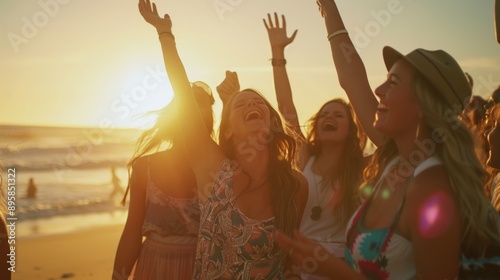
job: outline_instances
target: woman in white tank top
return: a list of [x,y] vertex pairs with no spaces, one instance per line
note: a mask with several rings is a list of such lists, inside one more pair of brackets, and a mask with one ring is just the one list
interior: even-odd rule
[[[293,100],[292,93],[285,65],[284,48],[293,41],[296,33],[289,38],[286,33],[285,18],[282,18],[282,28],[276,13],[274,22],[268,14],[268,20],[264,21],[268,32],[272,51],[272,61],[275,87],[279,108],[282,115],[292,126],[303,144],[301,148],[300,167],[309,184],[308,199],[301,222],[300,233],[320,243],[330,252],[343,259],[345,249],[344,240],[345,230],[348,220],[360,203],[358,188],[362,180],[362,173],[365,163],[362,152],[366,142],[366,136],[358,125],[354,114],[350,105],[342,99],[331,100],[324,104],[308,122],[306,137],[302,132]],[[308,268],[303,266],[302,279],[325,279],[307,274]]]

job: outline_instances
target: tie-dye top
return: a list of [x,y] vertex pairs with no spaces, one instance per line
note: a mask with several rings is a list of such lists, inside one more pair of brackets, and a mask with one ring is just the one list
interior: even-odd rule
[[275,228],[274,217],[264,220],[255,220],[246,216],[238,209],[233,189],[233,172],[230,160],[224,160],[215,180],[211,193],[206,202],[201,206],[200,227],[193,279],[284,279],[284,266],[287,254],[274,248],[272,235]]
[[[349,265],[369,279],[395,279],[400,280],[416,278],[416,272],[411,241],[393,231],[396,225],[405,200],[403,196],[403,201],[397,213],[389,227],[369,230],[364,229],[362,225],[362,221],[365,215],[367,206],[370,204],[371,198],[364,202],[354,214],[347,226],[346,239],[346,260]],[[412,175],[414,177],[430,167],[442,164],[436,157],[431,157],[421,162]],[[395,159],[390,162],[385,169],[381,177],[382,179],[395,165],[398,161]]]
[[[196,243],[198,234],[199,226],[200,213],[197,196],[190,198],[177,198],[168,196],[157,187],[150,177],[150,172],[148,167],[148,181],[146,193],[146,211],[142,229],[143,236],[167,243],[188,244]],[[149,157],[148,159],[148,165],[149,167]]]

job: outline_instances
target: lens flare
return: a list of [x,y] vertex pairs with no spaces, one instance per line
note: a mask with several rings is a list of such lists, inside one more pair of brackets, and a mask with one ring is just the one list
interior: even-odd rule
[[452,215],[452,208],[453,204],[451,199],[448,194],[442,192],[438,192],[427,199],[421,208],[419,214],[419,230],[421,235],[425,237],[430,238],[436,237],[442,234],[449,228]]

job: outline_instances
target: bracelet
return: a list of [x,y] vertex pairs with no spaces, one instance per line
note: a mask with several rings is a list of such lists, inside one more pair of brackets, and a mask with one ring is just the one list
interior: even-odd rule
[[170,32],[164,31],[166,32],[162,32],[158,34],[159,38],[163,37],[161,36],[166,36],[173,39],[174,40],[175,40],[175,36]]
[[330,40],[334,37],[341,34],[348,34],[348,31],[344,29],[342,29],[331,33],[327,36],[328,40]]
[[284,59],[272,58],[271,61],[272,66],[277,67],[281,67],[286,65],[286,59]]

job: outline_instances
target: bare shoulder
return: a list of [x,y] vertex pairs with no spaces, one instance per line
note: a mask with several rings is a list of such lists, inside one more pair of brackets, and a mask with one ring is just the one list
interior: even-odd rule
[[416,176],[411,182],[407,192],[407,198],[408,202],[413,201],[417,201],[428,198],[429,196],[433,196],[437,194],[443,194],[453,198],[454,195],[452,189],[451,183],[449,179],[449,174],[443,165],[436,165],[425,170]]
[[307,192],[308,188],[308,184],[307,180],[303,174],[303,173],[297,170],[293,170],[293,176],[297,178],[298,179],[300,183],[300,187],[299,192],[303,191]]
[[434,231],[444,235],[446,231],[458,229],[458,225],[460,224],[457,198],[452,189],[451,183],[449,179],[449,174],[443,165],[436,165],[425,170],[413,179],[407,191],[405,207],[403,215],[408,224],[412,233],[422,232],[423,222],[428,232]]
[[134,162],[131,171],[131,176],[129,180],[131,180],[130,185],[132,186],[136,185],[143,186],[145,181],[147,180],[147,174],[149,167],[149,156],[144,156],[137,158]]
[[144,156],[137,158],[134,162],[132,167],[132,171],[137,174],[144,173],[147,169],[149,165],[149,157],[151,156]]

